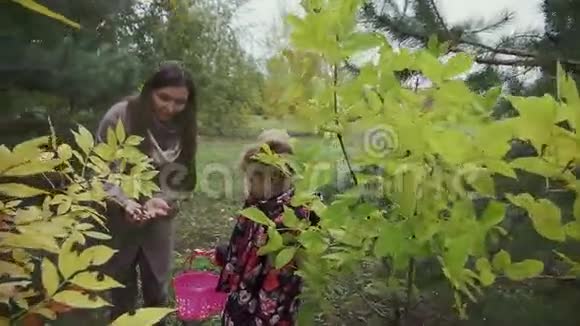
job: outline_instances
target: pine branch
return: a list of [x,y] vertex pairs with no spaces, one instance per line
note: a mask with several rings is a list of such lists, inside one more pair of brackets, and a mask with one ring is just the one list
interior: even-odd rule
[[[443,42],[448,41],[453,45],[449,47],[450,52],[469,52],[461,47],[469,46],[479,50],[486,51],[488,54],[513,56],[517,58],[504,59],[492,58],[481,56],[476,56],[475,61],[481,64],[529,67],[540,67],[546,64],[547,60],[543,60],[541,54],[535,51],[505,47],[501,44],[496,47],[448,34],[446,38],[439,40]],[[428,41],[431,33],[412,31],[403,24],[399,23],[399,19],[395,19],[383,14],[377,13],[372,6],[365,6],[365,14],[369,23],[373,24],[376,28],[385,30],[396,35],[402,39],[414,39],[425,45]],[[580,60],[565,58],[559,58],[560,64],[580,67]],[[439,21],[443,22],[433,0],[429,0],[430,6],[433,6],[434,14]]]
[[442,29],[446,34],[448,38],[451,38],[451,34],[449,29],[440,12],[434,0],[428,0],[428,1],[430,5],[431,6],[436,18],[438,21]]

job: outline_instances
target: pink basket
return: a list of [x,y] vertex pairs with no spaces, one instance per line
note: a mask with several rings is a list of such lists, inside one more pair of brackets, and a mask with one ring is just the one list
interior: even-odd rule
[[[177,305],[177,311],[179,319],[186,321],[199,321],[221,313],[229,294],[216,291],[216,288],[219,276],[211,272],[191,271],[186,271],[176,276],[173,280],[173,284]],[[190,261],[197,256],[208,256],[208,254],[196,250],[193,255],[187,260]]]

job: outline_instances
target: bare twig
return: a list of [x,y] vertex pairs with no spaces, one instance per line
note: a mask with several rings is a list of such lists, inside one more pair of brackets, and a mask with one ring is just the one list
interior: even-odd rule
[[[344,142],[343,138],[341,133],[337,133],[337,137],[339,141],[342,152],[347,164],[350,173],[352,178],[355,185],[358,185],[358,180],[355,174],[350,161]],[[338,115],[338,96],[337,92],[338,80],[338,68],[337,64],[333,64],[333,84],[334,88],[333,93],[333,105],[334,113]],[[339,38],[337,34],[336,39],[339,42]]]
[[510,12],[505,14],[499,19],[495,22],[488,25],[482,27],[478,29],[471,30],[467,31],[472,34],[477,34],[490,31],[496,29],[500,27],[504,24],[508,22],[512,19],[513,19],[513,14],[514,13]]

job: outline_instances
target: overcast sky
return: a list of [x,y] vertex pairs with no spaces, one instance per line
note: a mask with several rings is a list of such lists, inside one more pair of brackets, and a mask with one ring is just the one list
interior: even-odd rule
[[[515,12],[515,18],[511,24],[501,31],[502,35],[520,32],[532,29],[541,29],[543,25],[543,19],[540,7],[541,0],[436,0],[446,20],[451,24],[472,18],[491,19],[504,9]],[[242,45],[257,58],[262,58],[270,53],[264,41],[272,34],[269,32],[281,24],[280,17],[285,8],[291,11],[300,9],[299,0],[249,0],[238,12],[234,25],[239,28]],[[492,40],[498,37],[497,33],[493,35],[484,35],[487,39]]]

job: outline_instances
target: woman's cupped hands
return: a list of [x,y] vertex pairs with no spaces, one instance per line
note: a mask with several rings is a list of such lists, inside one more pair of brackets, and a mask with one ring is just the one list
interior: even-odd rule
[[142,224],[150,220],[161,217],[164,217],[168,215],[170,211],[170,207],[168,203],[163,199],[159,198],[151,198],[143,204],[141,204],[133,200],[129,200],[125,206],[125,213],[126,217],[130,222],[138,224]]

